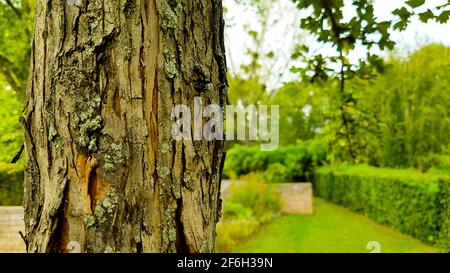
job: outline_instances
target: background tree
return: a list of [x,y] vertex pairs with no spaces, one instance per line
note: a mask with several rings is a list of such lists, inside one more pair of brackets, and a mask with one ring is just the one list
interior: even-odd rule
[[[281,86],[289,71],[290,56],[294,46],[294,42],[300,40],[302,31],[298,26],[297,12],[292,10],[293,6],[290,0],[229,0],[240,9],[249,14],[248,19],[236,18],[234,13],[226,13],[229,33],[232,33],[233,22],[238,21],[244,32],[244,36],[245,40],[241,41],[243,54],[239,59],[235,60],[232,57],[232,49],[230,46],[236,44],[231,41],[238,40],[236,36],[227,35],[229,47],[230,87],[231,91],[229,95],[230,103],[235,104],[239,103],[246,106],[250,105],[267,104],[274,91]],[[283,33],[281,41],[274,39],[274,32]],[[284,11],[290,9],[291,13],[287,17]]]
[[[434,20],[440,23],[446,23],[450,16],[450,2],[437,6],[433,9],[421,10],[426,0],[410,0],[405,2],[404,6],[392,12],[393,20],[380,20],[375,16],[373,0],[351,1],[351,6],[343,0],[294,0],[299,9],[309,11],[307,16],[301,19],[301,27],[314,35],[319,44],[330,46],[334,49],[334,53],[330,54],[317,53],[315,49],[311,49],[304,45],[300,45],[293,57],[297,58],[301,57],[306,64],[302,67],[294,68],[293,72],[299,72],[304,80],[308,80],[312,82],[323,81],[335,81],[337,85],[337,109],[332,114],[331,119],[335,122],[328,128],[330,133],[335,135],[329,137],[331,146],[339,160],[354,163],[367,162],[369,155],[373,153],[370,144],[375,138],[379,131],[380,122],[358,106],[359,100],[355,93],[362,81],[369,81],[384,70],[383,59],[377,55],[375,50],[394,49],[395,43],[391,38],[391,30],[405,30],[413,17],[418,16],[422,22]],[[356,61],[350,59],[350,56],[358,46],[365,51],[366,56]],[[344,16],[344,7],[350,8],[356,17]]]
[[6,83],[18,96],[19,100],[23,100],[25,96],[26,85],[28,74],[28,66],[23,64],[28,64],[30,61],[31,43],[32,23],[36,1],[34,0],[1,0],[0,5],[0,36],[0,82]]
[[434,154],[443,154],[450,141],[450,73],[450,53],[449,48],[442,45],[431,44],[424,47],[411,54],[408,58],[400,59],[394,55],[387,61],[389,65],[384,73],[379,76],[374,85],[366,86],[361,93],[361,107],[382,122],[379,136],[373,144],[378,147],[380,152],[371,154],[372,161],[377,161],[384,166],[393,167],[408,167],[412,165],[418,165],[422,158]]
[[25,216],[27,248],[29,252],[65,252],[69,241],[80,242],[82,252],[213,252],[216,226],[220,210],[219,189],[224,158],[223,141],[195,141],[173,142],[171,138],[171,113],[173,105],[184,104],[193,107],[193,98],[201,95],[204,104],[214,103],[223,106],[226,102],[227,85],[223,37],[222,0],[150,1],[138,0],[116,1],[48,1],[37,1],[29,87],[27,93],[26,115],[24,119],[27,159],[25,178]]

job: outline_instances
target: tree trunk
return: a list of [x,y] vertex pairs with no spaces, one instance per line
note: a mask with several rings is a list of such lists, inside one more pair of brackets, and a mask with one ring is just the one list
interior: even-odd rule
[[222,0],[70,0],[50,1],[38,0],[37,5],[26,115],[23,119],[26,134],[27,164],[25,178],[25,216],[27,251],[32,252],[68,252],[68,246],[79,245],[82,252],[214,252],[215,228],[220,212],[220,187],[224,156],[223,141],[173,141],[171,135],[171,112],[174,105],[183,104],[192,108],[196,96],[202,97],[204,104],[213,103],[223,106],[226,102],[227,87],[223,33]]

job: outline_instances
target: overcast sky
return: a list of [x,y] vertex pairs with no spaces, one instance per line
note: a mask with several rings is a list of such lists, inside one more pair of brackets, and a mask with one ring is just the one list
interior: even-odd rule
[[[299,20],[302,15],[295,7],[290,0],[278,0],[277,6],[273,8],[272,15],[274,19],[278,18],[281,20],[266,35],[271,38],[267,40],[265,47],[268,52],[272,50],[280,55],[275,71],[279,71],[285,74],[282,78],[286,80],[290,78],[288,69],[282,69],[293,65],[288,62],[293,43],[308,43],[310,46],[314,41],[304,37],[299,29]],[[234,72],[241,64],[247,60],[245,53],[246,47],[251,41],[244,29],[244,25],[249,25],[257,30],[258,24],[255,24],[257,17],[253,10],[244,8],[240,5],[235,4],[235,0],[224,0],[224,5],[228,11],[225,16],[227,23],[226,38],[228,61],[231,71]],[[392,38],[398,43],[396,50],[403,52],[411,51],[421,45],[433,42],[439,42],[450,46],[450,23],[442,25],[435,22],[426,24],[416,20],[411,23],[406,31],[402,32],[394,32]],[[384,20],[389,20],[393,18],[391,12],[395,9],[404,5],[405,0],[374,0],[375,8],[375,13],[378,18]],[[422,8],[432,7],[446,2],[448,0],[426,0],[426,4]],[[356,59],[365,54],[362,50],[356,50],[351,57],[351,59]],[[352,9],[349,7],[344,10],[344,14],[348,17],[352,16]],[[323,51],[330,51],[330,49],[324,48]]]

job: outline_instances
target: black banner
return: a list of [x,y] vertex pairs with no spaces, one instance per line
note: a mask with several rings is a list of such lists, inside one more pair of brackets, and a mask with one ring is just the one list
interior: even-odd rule
[[119,270],[125,272],[309,272],[320,271],[331,272],[343,270],[361,272],[388,272],[397,267],[402,272],[408,269],[417,269],[421,266],[425,266],[429,272],[432,268],[447,268],[450,261],[450,254],[191,254],[187,255],[177,254],[39,254],[0,254],[0,272],[12,272],[27,269],[31,272],[62,272],[66,271],[73,272],[115,272]]

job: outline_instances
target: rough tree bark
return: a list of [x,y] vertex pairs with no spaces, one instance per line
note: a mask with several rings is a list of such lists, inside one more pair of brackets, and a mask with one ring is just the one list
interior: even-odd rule
[[174,105],[183,104],[193,107],[194,97],[201,96],[204,104],[213,103],[223,106],[226,102],[227,82],[223,38],[222,0],[38,0],[37,6],[26,114],[22,121],[25,127],[27,159],[25,179],[25,216],[27,251],[32,252],[66,252],[68,243],[74,241],[80,244],[82,252],[210,252],[214,251],[215,229],[220,213],[220,186],[224,157],[223,141],[190,141],[176,142],[171,139],[171,112]]

